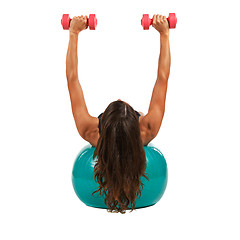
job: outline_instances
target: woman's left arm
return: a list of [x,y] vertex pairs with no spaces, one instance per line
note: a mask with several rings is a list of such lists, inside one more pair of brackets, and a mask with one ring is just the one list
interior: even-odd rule
[[86,105],[82,88],[78,79],[78,58],[77,54],[78,38],[78,34],[84,29],[86,29],[87,20],[83,18],[79,17],[74,17],[71,21],[70,25],[69,34],[69,42],[66,59],[66,74],[71,103],[72,111],[76,126],[79,133],[82,138],[88,141],[89,132],[91,132],[98,127],[96,124],[97,123],[96,118],[92,117],[89,113]]

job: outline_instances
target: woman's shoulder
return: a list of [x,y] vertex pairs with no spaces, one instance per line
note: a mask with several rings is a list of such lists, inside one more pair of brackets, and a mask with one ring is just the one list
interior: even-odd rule
[[141,112],[138,112],[142,115],[139,118],[139,122],[140,130],[141,138],[144,146],[148,145],[148,143],[152,141],[154,137],[153,136],[151,131],[146,123],[145,119],[145,115]]

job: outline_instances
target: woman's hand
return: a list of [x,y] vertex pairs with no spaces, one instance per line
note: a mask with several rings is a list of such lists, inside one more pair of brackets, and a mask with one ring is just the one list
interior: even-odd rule
[[169,34],[169,25],[166,17],[161,15],[153,15],[153,21],[152,26],[161,34]]
[[78,33],[77,34],[83,30],[87,29],[88,27],[88,23],[87,16],[83,17],[83,15],[75,17],[74,16],[70,23],[69,31],[74,33]]

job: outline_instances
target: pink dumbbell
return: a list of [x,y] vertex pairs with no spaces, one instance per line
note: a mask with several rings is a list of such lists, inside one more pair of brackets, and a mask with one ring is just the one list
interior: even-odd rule
[[[70,21],[72,20],[69,16],[69,14],[64,14],[62,15],[61,24],[64,30],[68,30],[70,25]],[[88,25],[90,30],[95,30],[95,29],[97,25],[97,20],[95,14],[90,14],[88,20]]]
[[[151,19],[149,18],[149,14],[143,14],[143,16],[141,20],[141,25],[142,25],[144,30],[148,30],[150,26],[151,24],[152,26],[153,19]],[[174,13],[169,13],[169,15],[167,19],[169,24],[169,28],[176,28],[177,21],[176,14]]]

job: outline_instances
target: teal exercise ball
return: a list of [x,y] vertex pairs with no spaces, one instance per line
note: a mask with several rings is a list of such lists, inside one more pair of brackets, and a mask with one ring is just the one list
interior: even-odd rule
[[[80,152],[75,160],[72,172],[72,182],[74,190],[79,199],[86,205],[91,207],[107,209],[107,207],[104,202],[104,196],[99,194],[99,192],[92,194],[97,189],[99,185],[94,179],[94,167],[97,161],[97,157],[93,161],[93,155],[96,148],[89,144],[84,147]],[[149,182],[145,177],[140,177],[143,184],[143,187],[141,192],[141,196],[136,199],[135,204],[135,208],[141,208],[150,206],[155,204],[159,201],[163,194],[166,188],[168,176],[167,166],[166,161],[163,155],[158,148],[156,148],[153,144],[149,144],[144,147],[147,162],[146,171],[147,177],[149,178]],[[128,209],[131,209],[131,205],[129,203]]]

